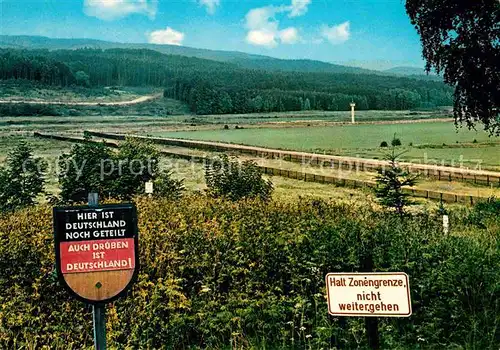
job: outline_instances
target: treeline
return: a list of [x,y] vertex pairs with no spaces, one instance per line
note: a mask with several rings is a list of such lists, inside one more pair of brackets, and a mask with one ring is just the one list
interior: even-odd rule
[[[44,50],[22,50],[0,49],[0,79],[23,79],[40,82],[55,86],[68,86],[80,84],[77,79],[82,73],[87,76],[89,86],[97,87],[117,85],[122,86],[151,86],[162,87],[174,82],[176,78],[184,76],[185,72],[215,72],[224,68],[229,69],[232,65],[213,61],[181,56],[166,55],[150,50],[114,49],[104,50],[95,49],[61,50],[52,51]],[[46,78],[45,71],[59,73],[59,79]]]
[[68,86],[76,83],[76,78],[69,66],[62,62],[39,54],[35,52],[10,50],[0,50],[0,80],[16,79],[23,79],[40,82],[48,85],[59,86]]
[[56,86],[78,85],[96,87],[117,85],[122,86],[153,86],[165,88],[165,96],[186,102],[195,114],[211,114],[316,110],[348,110],[351,100],[357,104],[357,109],[380,109],[403,110],[423,107],[428,108],[452,104],[452,89],[440,82],[422,80],[411,78],[368,74],[283,72],[241,68],[233,64],[183,56],[167,55],[152,50],[113,49],[108,50],[82,49],[52,51],[0,50],[0,79],[26,79]]
[[342,111],[350,110],[350,102],[355,101],[357,110],[405,110],[426,107],[433,107],[447,104],[449,98],[448,94],[437,91],[429,94],[433,97],[425,101],[417,91],[395,88],[369,95],[307,91],[291,91],[275,89],[265,90],[229,88],[219,87],[207,83],[177,82],[174,87],[165,89],[163,96],[180,100],[188,104],[191,111],[197,114],[216,114],[239,113],[268,112],[300,111],[311,110]]

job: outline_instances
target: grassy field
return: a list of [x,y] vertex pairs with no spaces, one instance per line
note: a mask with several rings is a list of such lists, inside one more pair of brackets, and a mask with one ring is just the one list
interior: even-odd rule
[[[345,112],[321,112],[324,116],[322,120],[316,113],[320,112],[300,112],[294,113],[204,116],[197,116],[187,115],[187,107],[175,100],[167,99],[161,99],[137,105],[124,107],[109,106],[91,107],[84,107],[89,114],[79,115],[70,115],[76,111],[81,114],[84,110],[63,110],[66,114],[58,116],[8,116],[0,117],[0,132],[50,130],[55,132],[88,129],[141,133],[155,133],[167,130],[172,131],[222,130],[226,123],[232,130],[237,125],[247,128],[268,128],[278,129],[288,127],[324,126],[329,123],[342,121],[345,117]],[[386,117],[401,120],[408,116],[408,112],[391,111],[382,113],[381,111],[371,111],[364,113],[366,121],[380,122],[384,121]],[[429,114],[419,114],[418,118],[435,117]]]
[[470,167],[475,167],[495,169],[500,168],[500,138],[489,137],[487,133],[480,131],[471,131],[463,128],[457,130],[453,123],[441,122],[390,124],[369,125],[365,124],[357,125],[315,126],[305,127],[242,129],[189,131],[179,132],[155,132],[150,134],[157,136],[216,141],[312,152],[373,158],[381,159],[388,150],[379,146],[382,141],[390,142],[394,135],[403,142],[402,150],[408,151],[401,158],[405,160],[416,162],[425,162],[429,164],[442,164],[458,166],[462,163]]
[[[283,169],[325,176],[333,176],[348,179],[352,179],[366,181],[375,181],[377,173],[342,169],[333,169],[327,166],[319,166],[308,164],[303,164],[276,159],[262,158],[239,154],[232,154],[242,160],[252,160],[261,166]],[[352,197],[356,191],[353,192],[349,189],[345,189],[347,192],[343,192],[337,187],[333,193],[331,185],[327,185],[317,184],[317,186],[313,185],[309,182],[297,181],[284,178],[275,175],[272,179],[273,183],[278,184],[277,193],[281,196],[288,198],[296,197],[297,193],[313,195],[320,198],[335,198],[339,195],[344,198],[347,193]],[[451,193],[462,195],[471,195],[481,197],[489,197],[491,196],[500,197],[500,188],[496,187],[492,188],[476,184],[454,181],[440,181],[423,178],[420,178],[416,188],[423,190]],[[185,161],[175,160],[166,158],[164,164],[169,168],[173,169],[177,177],[186,179],[189,188],[193,190],[199,190],[205,188],[202,165],[189,163]],[[163,150],[176,153],[206,157],[214,156],[216,153],[200,150],[177,147],[157,146]]]
[[[295,112],[282,112],[260,113],[221,115],[213,115],[193,116],[184,120],[186,123],[209,124],[244,124],[251,125],[260,124],[301,123],[319,123],[340,122],[351,123],[351,117],[350,112],[344,111],[297,111]],[[447,110],[425,111],[376,111],[371,110],[367,111],[356,111],[356,121],[361,122],[388,121],[401,120],[410,121],[421,119],[450,118],[451,116]]]

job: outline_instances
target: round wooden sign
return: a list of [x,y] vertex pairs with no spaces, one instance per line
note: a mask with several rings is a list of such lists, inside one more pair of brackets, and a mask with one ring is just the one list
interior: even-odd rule
[[54,208],[54,230],[56,266],[60,282],[69,292],[82,301],[93,304],[109,302],[123,295],[136,279],[139,266],[138,251],[138,235],[136,207],[131,204],[121,204],[119,205],[106,205],[95,207],[84,206],[80,207],[62,207]]

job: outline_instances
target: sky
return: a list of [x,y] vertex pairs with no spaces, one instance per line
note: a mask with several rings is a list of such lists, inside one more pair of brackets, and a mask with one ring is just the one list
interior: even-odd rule
[[376,69],[385,69],[397,66],[424,67],[419,38],[404,10],[404,0],[0,0],[0,35],[38,35],[56,38],[88,38],[119,42],[169,44],[220,50],[239,51],[289,59],[312,59]]

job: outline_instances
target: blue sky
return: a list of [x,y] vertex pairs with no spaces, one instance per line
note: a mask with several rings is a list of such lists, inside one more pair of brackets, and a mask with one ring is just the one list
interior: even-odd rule
[[63,38],[89,38],[123,42],[175,44],[210,49],[233,50],[285,58],[305,58],[381,69],[402,65],[423,67],[419,39],[404,10],[404,0],[174,0],[0,0],[0,34],[11,34],[38,35]]

